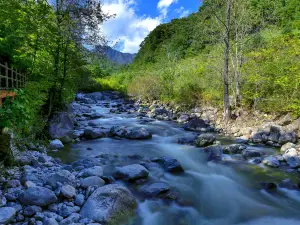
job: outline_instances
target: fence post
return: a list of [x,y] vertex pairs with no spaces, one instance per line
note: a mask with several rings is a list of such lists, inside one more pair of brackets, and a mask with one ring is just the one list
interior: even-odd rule
[[13,65],[11,68],[11,88],[14,88],[14,74]]
[[5,66],[5,75],[6,83],[6,87],[4,88],[8,89],[8,65],[6,61]]

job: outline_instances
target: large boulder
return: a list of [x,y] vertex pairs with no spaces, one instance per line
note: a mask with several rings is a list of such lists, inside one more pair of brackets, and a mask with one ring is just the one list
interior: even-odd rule
[[21,203],[25,205],[34,205],[44,207],[56,202],[57,200],[57,198],[55,194],[50,190],[46,188],[40,187],[31,187],[21,193],[18,198]]
[[49,129],[49,133],[52,139],[60,139],[66,136],[69,136],[71,132],[74,128],[74,122],[73,120],[68,113],[63,112],[59,112],[59,113],[54,114],[53,118],[51,119]]
[[103,94],[104,93],[99,92],[95,92],[93,93],[85,94],[84,97],[87,98],[91,99],[95,102],[103,100],[105,100],[105,98]]
[[293,143],[289,142],[287,143],[283,145],[282,146],[280,150],[282,154],[283,153],[284,153],[288,150],[292,148],[295,148],[297,146]]
[[190,131],[205,131],[203,132],[210,130],[209,127],[204,120],[196,118],[194,118],[188,122],[184,127],[185,130]]
[[117,136],[123,138],[135,140],[149,139],[152,138],[152,134],[149,131],[142,127],[112,127],[110,131],[110,134],[113,136]]
[[123,186],[116,184],[111,184],[98,188],[88,199],[81,210],[80,213],[83,218],[88,218],[93,220],[96,222],[108,224],[108,225],[115,224],[119,221],[128,217],[132,215],[135,211],[137,207],[137,204],[135,199],[129,190]]
[[7,224],[12,220],[13,220],[16,214],[16,210],[14,208],[10,207],[2,207],[4,208],[0,208],[0,224]]
[[120,167],[117,168],[116,175],[117,177],[128,181],[131,181],[139,179],[148,177],[149,172],[148,171],[144,166],[138,164],[135,164],[131,165]]
[[180,114],[182,115],[178,118],[177,122],[181,123],[185,123],[189,121],[190,119],[190,115],[188,114]]
[[203,134],[199,135],[195,142],[196,147],[205,147],[211,145],[215,142],[216,138],[217,137],[213,134],[209,134],[210,133],[206,134]]
[[292,169],[300,168],[300,157],[296,156],[292,156],[292,157],[287,158],[287,160],[286,160],[289,167],[294,168]]

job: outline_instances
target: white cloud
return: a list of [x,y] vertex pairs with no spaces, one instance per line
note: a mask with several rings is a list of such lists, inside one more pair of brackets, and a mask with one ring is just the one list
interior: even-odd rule
[[179,14],[179,17],[182,18],[187,16],[191,13],[190,12],[189,10],[184,10],[186,9],[182,6],[174,11],[178,14]]
[[168,8],[169,8],[171,4],[176,3],[179,1],[177,0],[160,0],[158,3],[157,7],[159,10],[161,14],[164,18],[166,17],[168,12]]
[[157,26],[163,22],[161,17],[152,18],[148,16],[143,16],[141,17],[136,14],[135,7],[136,5],[135,0],[105,0],[103,7],[103,11],[112,14],[116,14],[115,18],[111,18],[102,25],[102,30],[107,37],[107,39],[111,41],[113,45],[119,42],[122,43],[123,47],[122,52],[134,53],[138,52],[140,44],[149,33]]

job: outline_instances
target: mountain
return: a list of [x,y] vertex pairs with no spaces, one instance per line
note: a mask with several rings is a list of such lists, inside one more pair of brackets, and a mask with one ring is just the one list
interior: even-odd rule
[[104,53],[105,56],[111,61],[115,63],[124,65],[132,63],[136,55],[137,54],[123,53],[112,48],[107,46],[105,47],[100,46],[96,46],[95,50],[97,51],[95,52],[100,52]]

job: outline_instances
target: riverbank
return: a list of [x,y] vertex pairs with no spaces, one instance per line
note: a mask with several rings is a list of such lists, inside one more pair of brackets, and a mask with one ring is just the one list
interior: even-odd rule
[[[276,217],[281,216],[294,218],[284,222],[297,225],[299,205],[296,200],[300,192],[297,181],[298,173],[298,164],[292,169],[290,162],[297,157],[289,154],[297,153],[297,147],[291,143],[284,145],[285,151],[280,155],[275,148],[251,144],[245,140],[229,138],[220,134],[213,123],[182,113],[173,113],[171,107],[157,104],[150,106],[124,98],[117,92],[101,92],[103,93],[78,94],[75,102],[69,105],[67,112],[57,113],[51,122],[49,132],[53,139],[47,147],[31,146],[26,152],[22,152],[16,159],[19,166],[9,169],[0,181],[1,187],[0,223],[24,225],[31,224],[94,224],[121,224],[125,221],[132,225],[163,224],[178,224],[178,218],[185,223],[191,225],[201,220],[213,225],[252,224],[255,219],[264,221],[266,216],[274,222],[279,221]],[[277,178],[273,172],[255,175],[256,169],[267,169],[281,174]],[[236,206],[245,210],[236,211]],[[292,177],[293,180],[282,179]]]

